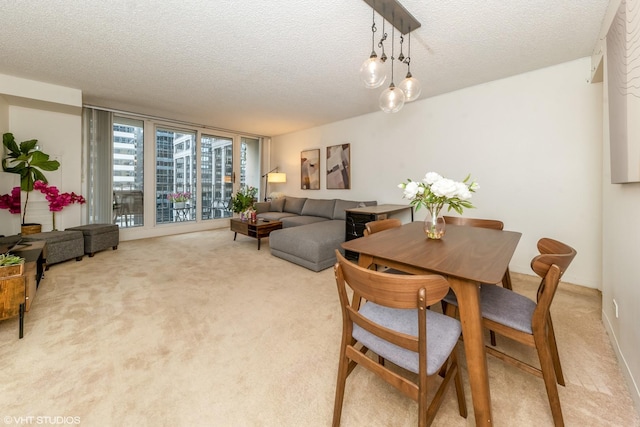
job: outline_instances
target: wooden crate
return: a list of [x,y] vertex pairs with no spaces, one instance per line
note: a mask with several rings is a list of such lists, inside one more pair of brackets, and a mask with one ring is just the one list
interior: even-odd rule
[[20,276],[23,274],[24,270],[24,261],[21,263],[16,265],[4,266],[0,266],[0,279],[3,278],[15,276]]

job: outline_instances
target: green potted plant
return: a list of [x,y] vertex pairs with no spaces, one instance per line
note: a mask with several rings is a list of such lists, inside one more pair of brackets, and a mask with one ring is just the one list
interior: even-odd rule
[[230,206],[232,211],[236,213],[244,214],[247,210],[253,209],[254,204],[257,200],[256,197],[258,188],[251,186],[246,186],[241,188],[231,200]]
[[23,235],[27,229],[32,232],[28,227],[39,224],[28,224],[25,222],[29,193],[34,190],[34,184],[36,181],[49,182],[42,171],[55,171],[60,167],[60,163],[56,160],[50,160],[48,155],[39,150],[36,139],[24,141],[17,145],[13,133],[3,133],[3,144],[7,152],[6,156],[2,161],[2,167],[5,172],[20,174],[20,185],[21,191],[26,192],[26,196],[22,216]]

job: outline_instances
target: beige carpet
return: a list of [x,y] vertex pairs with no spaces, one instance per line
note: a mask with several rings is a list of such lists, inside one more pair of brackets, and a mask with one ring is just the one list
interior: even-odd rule
[[[259,252],[255,240],[240,235],[235,243],[228,229],[120,243],[118,251],[106,250],[80,262],[71,261],[52,266],[43,280],[32,308],[26,317],[24,339],[18,340],[18,320],[11,319],[0,322],[0,363],[3,375],[0,384],[0,423],[17,425],[18,417],[78,417],[49,420],[73,422],[79,420],[82,426],[328,426],[331,422],[341,325],[340,314],[332,269],[315,273],[270,255],[267,239]],[[567,426],[636,426],[640,424],[600,319],[600,300],[597,292],[563,285],[552,308],[567,385],[559,390]],[[495,426],[530,426],[553,425],[542,380],[489,358],[489,369]],[[417,404],[406,398],[360,367],[349,377],[342,426],[416,426]],[[467,421],[458,415],[453,389],[449,389],[434,426],[462,426],[475,425],[464,357],[463,374],[470,414]],[[514,274],[514,289],[530,294],[536,289],[532,277]],[[525,348],[522,353],[535,358],[533,351]],[[498,345],[511,345],[502,337]]]

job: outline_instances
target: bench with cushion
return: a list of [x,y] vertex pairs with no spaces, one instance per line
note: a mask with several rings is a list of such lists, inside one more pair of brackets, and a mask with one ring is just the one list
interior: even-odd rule
[[114,250],[117,249],[119,242],[119,229],[118,225],[112,224],[89,224],[85,225],[67,228],[66,230],[80,231],[83,233],[84,241],[84,252],[92,258],[96,252],[107,249],[110,247]]
[[82,231],[66,231],[54,231],[37,233],[23,236],[23,241],[46,241],[46,258],[45,260],[47,270],[50,265],[76,258],[76,261],[81,261],[84,255],[84,240]]

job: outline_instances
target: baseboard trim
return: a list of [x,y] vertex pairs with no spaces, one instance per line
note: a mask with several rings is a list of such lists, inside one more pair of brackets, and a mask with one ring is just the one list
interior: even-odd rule
[[604,310],[603,309],[602,314],[603,323],[606,331],[609,336],[612,346],[618,360],[624,378],[630,391],[630,394],[634,402],[636,412],[640,415],[640,390],[637,383],[634,378],[618,343],[618,341],[611,324]]

